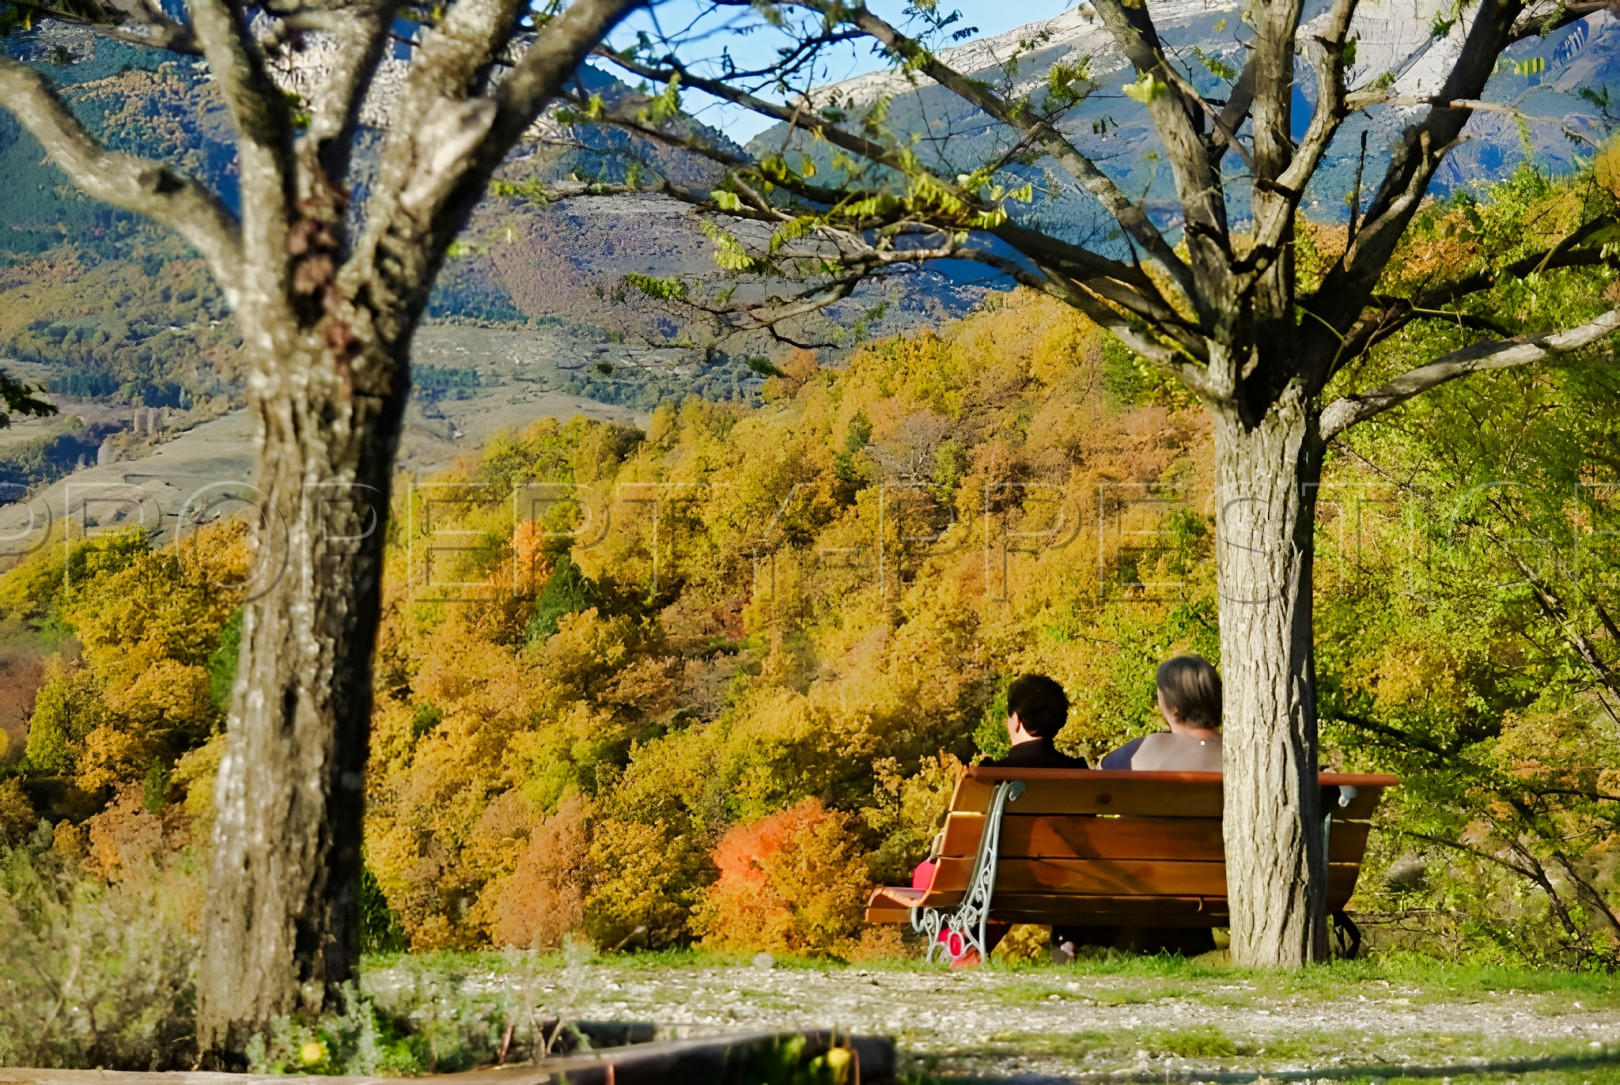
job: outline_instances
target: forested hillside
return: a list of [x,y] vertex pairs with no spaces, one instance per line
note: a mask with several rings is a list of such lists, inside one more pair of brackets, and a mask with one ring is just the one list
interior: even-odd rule
[[[743,360],[764,353],[761,337],[728,342],[706,357],[701,334],[622,285],[625,275],[699,275],[714,272],[713,245],[688,207],[654,194],[553,202],[545,194],[578,181],[652,186],[661,177],[704,191],[712,180],[710,167],[692,156],[589,123],[567,128],[548,119],[545,138],[527,139],[475,213],[437,281],[427,312],[432,321],[516,328],[543,325],[567,337],[580,363],[568,366],[560,390],[643,408],[687,393],[726,398],[737,382],[693,379],[693,363],[730,363],[751,393],[760,381]],[[9,113],[0,115],[0,223],[0,356],[45,366],[44,385],[58,395],[136,406],[186,408],[208,417],[242,401],[235,324],[203,263],[181,239],[146,221],[86,197],[55,167]],[[235,163],[223,106],[212,81],[189,57],[126,44],[48,20],[28,35],[8,38],[3,47],[50,74],[76,115],[113,148],[163,159],[235,203]],[[983,293],[927,271],[908,278],[908,289],[865,289],[837,311],[847,325],[862,315],[877,335],[960,314]],[[614,102],[639,92],[587,66],[580,83]],[[626,343],[678,346],[662,366],[639,365]],[[368,170],[377,153],[378,129],[361,128],[357,158]],[[693,122],[704,138],[725,146],[725,136]]]
[[[1006,682],[1029,669],[1055,675],[1075,705],[1059,746],[1089,759],[1155,727],[1154,665],[1181,650],[1216,658],[1210,434],[1195,406],[1073,311],[1020,290],[951,325],[863,346],[839,369],[803,353],[782,361],[757,406],[691,401],[658,409],[645,431],[599,422],[546,420],[496,440],[444,477],[402,483],[391,521],[366,841],[373,946],[553,945],[576,932],[608,950],[683,943],[853,957],[899,950],[898,933],[861,927],[860,902],[873,883],[903,880],[926,849],[960,763],[998,747]],[[1318,521],[1317,656],[1330,766],[1402,774],[1354,902],[1374,937],[1444,954],[1613,962],[1616,938],[1620,659],[1615,588],[1620,562],[1620,372],[1608,347],[1560,368],[1515,370],[1448,385],[1333,447]],[[242,582],[256,582],[238,527],[223,522],[154,553],[137,533],[43,549],[0,580],[0,610],[13,640],[49,657],[25,749],[0,788],[0,832],[32,856],[65,855],[102,880],[144,864],[189,871],[206,834]],[[1565,185],[1526,172],[1486,204],[1462,197],[1430,208],[1396,274],[1467,264],[1508,238],[1547,229],[1612,179],[1605,171]],[[1614,292],[1612,271],[1597,267],[1567,287],[1515,281],[1484,302],[1505,322],[1547,305],[1577,311]],[[1464,340],[1466,326],[1430,321],[1381,344],[1367,365],[1395,368]],[[1298,242],[1302,275],[1344,242],[1344,233],[1312,228]]]

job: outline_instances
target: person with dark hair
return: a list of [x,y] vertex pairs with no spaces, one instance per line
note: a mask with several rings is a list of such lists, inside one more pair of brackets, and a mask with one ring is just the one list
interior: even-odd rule
[[1013,681],[1008,690],[1006,728],[1012,747],[1007,756],[982,763],[987,767],[1006,768],[1087,768],[1086,761],[1058,752],[1053,741],[1067,721],[1069,702],[1060,684],[1046,675],[1026,674]]
[[[1026,674],[1013,681],[1008,690],[1006,727],[1011,746],[1010,752],[1002,758],[982,762],[982,766],[997,768],[1084,769],[1088,767],[1086,760],[1067,755],[1056,749],[1053,741],[1067,721],[1069,701],[1061,685],[1046,675]],[[932,886],[937,869],[937,861],[930,857],[919,863],[913,872],[913,887],[926,890]],[[1009,928],[1007,922],[991,921],[986,924],[987,949],[992,948],[1004,937]],[[969,950],[964,956],[952,961],[952,968],[974,967],[981,961],[977,950]]]
[[1221,726],[1222,696],[1220,680],[1212,664],[1198,655],[1181,655],[1162,663],[1157,672],[1158,708],[1170,730],[1137,738],[1102,758],[1101,769],[1128,769],[1146,771],[1222,771]]

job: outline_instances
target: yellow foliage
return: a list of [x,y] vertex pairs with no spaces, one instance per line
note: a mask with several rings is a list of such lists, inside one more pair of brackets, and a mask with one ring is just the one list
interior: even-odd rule
[[1595,180],[1612,196],[1620,200],[1620,139],[1611,139],[1597,155],[1593,164]]
[[687,934],[689,917],[700,895],[707,856],[701,835],[693,825],[659,819],[648,822],[610,818],[597,821],[589,851],[590,895],[584,907],[584,929],[599,946],[612,950],[634,947],[659,947],[674,943]]
[[85,738],[83,751],[78,758],[75,782],[82,790],[92,793],[117,786],[121,782],[138,778],[143,775],[157,753],[157,743],[150,733],[124,729],[104,724],[95,728]]
[[10,847],[19,844],[36,826],[36,816],[32,802],[23,790],[19,778],[13,777],[0,783],[0,846]]
[[[1130,541],[1150,536],[1164,514],[1116,495],[1210,481],[1207,422],[1191,411],[1114,403],[1102,333],[1070,308],[1021,290],[947,328],[860,347],[842,369],[822,369],[809,354],[786,359],[761,409],[694,401],[655,410],[646,435],[580,419],[503,434],[444,481],[488,483],[491,499],[437,525],[481,540],[462,572],[491,584],[509,559],[519,572],[509,589],[475,603],[447,603],[411,589],[409,539],[389,546],[366,827],[369,864],[414,947],[555,944],[570,927],[584,929],[601,948],[665,945],[702,934],[717,946],[764,941],[785,951],[853,956],[896,949],[897,931],[862,932],[858,919],[873,874],[900,879],[925,851],[999,681],[1019,669],[1045,669],[1091,701],[1068,744],[1119,742],[1133,718],[1118,707],[1122,683],[1151,681],[1153,659],[1134,647],[1173,604],[1142,601],[1127,626],[1091,635],[1108,578],[1123,567],[1168,577],[1176,554]],[[766,875],[715,873],[716,843],[775,818],[793,822]],[[578,501],[514,510],[508,487],[533,482],[578,482]],[[1105,517],[1122,529],[1104,537],[1094,527]],[[578,528],[565,563],[559,547]]]

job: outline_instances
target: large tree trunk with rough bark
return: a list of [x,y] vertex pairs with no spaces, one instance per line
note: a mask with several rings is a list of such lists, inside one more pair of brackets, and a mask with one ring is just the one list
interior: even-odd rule
[[1233,957],[1246,965],[1295,966],[1325,957],[1325,862],[1316,779],[1318,745],[1312,638],[1312,578],[1314,507],[1322,460],[1314,410],[1306,393],[1295,384],[1256,423],[1245,422],[1236,410],[1216,410],[1217,554],[1223,692],[1225,796],[1224,827]]
[[[278,1015],[329,1008],[358,958],[363,780],[368,751],[372,655],[378,618],[389,483],[405,395],[404,348],[368,350],[291,332],[264,336],[277,355],[255,366],[252,402],[262,428],[257,471],[260,517],[252,600],[245,608],[242,647],[225,753],[220,766],[198,1011],[198,1047],[212,1064],[227,1067]],[[368,395],[355,384],[387,392]]]

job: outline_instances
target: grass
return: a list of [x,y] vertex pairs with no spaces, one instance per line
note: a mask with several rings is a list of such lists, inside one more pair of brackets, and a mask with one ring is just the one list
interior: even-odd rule
[[[1575,1042],[1531,1046],[1513,1040],[1491,1041],[1481,1037],[1424,1036],[1359,1038],[1329,1031],[1266,1039],[1237,1037],[1210,1026],[1179,1029],[1150,1029],[1127,1032],[1090,1031],[1061,1033],[1014,1031],[997,1033],[981,1044],[959,1046],[915,1059],[924,1080],[959,1081],[983,1069],[1006,1073],[1012,1063],[1021,1071],[1060,1069],[1067,1075],[1166,1080],[1178,1079],[1236,1081],[1262,1074],[1272,1081],[1303,1077],[1352,1081],[1435,1080],[1430,1078],[1402,1078],[1402,1072],[1420,1068],[1439,1070],[1453,1084],[1494,1079],[1491,1073],[1469,1072],[1470,1065],[1503,1068],[1502,1077],[1526,1080],[1529,1074],[1552,1074],[1551,1080],[1595,1082],[1594,1074],[1620,1085],[1620,1049],[1595,1050]],[[1549,1063],[1562,1064],[1550,1069],[1534,1070]],[[1521,1071],[1507,1070],[1516,1064],[1527,1068]]]
[[[1587,1066],[1561,1069],[1480,1073],[1449,1073],[1443,1076],[1408,1076],[1398,1073],[1387,1076],[1358,1072],[1311,1071],[1308,1080],[1341,1082],[1345,1085],[1620,1085],[1620,1066]],[[985,1085],[1000,1079],[983,1079],[954,1074],[945,1077],[929,1071],[917,1071],[901,1077],[904,1085]],[[1298,1080],[1294,1075],[1264,1075],[1254,1071],[1199,1077],[1193,1074],[1180,1080],[1234,1083],[1263,1080],[1269,1082]],[[1178,1080],[1159,1076],[1156,1080]]]
[[[841,984],[927,991],[935,1009],[960,995],[964,1008],[980,1007],[998,1022],[974,1036],[900,1030],[919,1082],[971,1080],[962,1075],[1017,1072],[1111,1074],[1192,1080],[1209,1073],[1228,1083],[1310,1067],[1316,1077],[1393,1085],[1402,1067],[1459,1067],[1449,1085],[1488,1085],[1513,1079],[1520,1085],[1620,1085],[1620,1070],[1591,1060],[1602,1054],[1620,1066],[1620,1049],[1594,1052],[1586,1024],[1579,1037],[1549,1038],[1561,1025],[1532,1030],[1533,1041],[1502,1034],[1508,1009],[1551,1015],[1620,1009],[1620,976],[1508,967],[1488,962],[1453,962],[1401,953],[1283,973],[1236,967],[1214,954],[1192,959],[1113,954],[1062,967],[1042,962],[1011,965],[997,962],[971,973],[952,973],[914,957],[858,962],[772,956],[771,970],[820,973]],[[815,1011],[795,1003],[794,985],[777,988],[751,954],[720,954],[689,948],[611,956],[576,947],[557,953],[449,953],[368,957],[364,970],[380,979],[385,969],[397,997],[421,998],[468,981],[483,999],[506,996],[560,1008],[593,1005],[602,989],[624,985],[640,1020],[656,1021],[661,1008],[699,989],[734,988],[735,999],[769,1011]],[[1582,1061],[1571,1066],[1523,1073],[1466,1073],[1469,1059],[1501,1065],[1550,1057]],[[1432,1014],[1429,1005],[1483,1003],[1482,1017]],[[1378,1009],[1381,1023],[1364,1026],[1356,1011],[1361,1004]],[[1074,1026],[1100,1025],[1096,1014],[1111,1006],[1107,1030],[1075,1031]],[[1034,1028],[1035,1022],[1061,1022],[1061,1031]],[[1408,1014],[1425,1014],[1440,1026],[1420,1024]],[[1456,1035],[1441,1033],[1438,1026],[1463,1029]],[[1230,1011],[1209,1016],[1204,1006]]]
[[[1083,959],[1072,965],[992,963],[983,973],[1005,979],[996,997],[1008,1002],[1045,1000],[1054,993],[1062,1000],[1089,1000],[1102,1005],[1120,1005],[1186,997],[1211,1004],[1239,1007],[1262,1001],[1362,997],[1418,1003],[1446,1003],[1529,998],[1540,1012],[1555,1014],[1572,1010],[1620,1009],[1620,975],[1449,961],[1408,953],[1392,953],[1368,960],[1336,961],[1295,971],[1271,971],[1233,966],[1214,954],[1193,958],[1115,954]],[[418,973],[503,975],[517,968],[549,970],[585,965],[626,972],[755,968],[755,955],[714,953],[693,946],[604,956],[582,946],[572,950],[537,953],[444,951],[424,954],[377,954],[364,959],[362,972],[405,966]],[[772,968],[832,972],[940,972],[943,966],[912,957],[879,958],[852,964],[835,960],[772,955]],[[1079,991],[1053,985],[1060,981],[1085,983]]]

